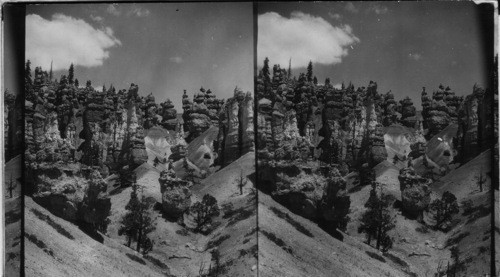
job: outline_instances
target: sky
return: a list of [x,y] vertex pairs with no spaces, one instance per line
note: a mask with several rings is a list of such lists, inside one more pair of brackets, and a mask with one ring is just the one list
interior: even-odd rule
[[95,88],[100,89],[104,84],[107,88],[112,84],[117,89],[128,89],[131,83],[138,84],[140,95],[147,95],[152,92],[158,104],[170,97],[179,113],[182,112],[181,102],[183,90],[186,89],[190,97],[202,87],[209,89],[219,98],[227,98],[232,96],[236,85],[244,91],[253,91],[254,54],[252,3],[146,3],[142,4],[128,3],[126,4],[62,4],[28,5],[26,11],[26,59],[32,60],[32,70],[37,65],[48,71],[52,61],[55,78],[60,78],[61,74],[66,74],[71,63],[75,63],[75,75],[81,86],[89,79]]
[[297,76],[301,72],[305,72],[309,61],[313,61],[313,71],[321,84],[327,76],[335,86],[352,81],[355,87],[367,86],[370,80],[377,82],[379,94],[391,90],[397,100],[410,96],[417,108],[421,109],[420,95],[423,87],[429,92],[438,89],[439,83],[449,87],[459,95],[471,94],[475,82],[484,87],[487,83],[486,58],[484,54],[482,31],[480,25],[480,17],[474,2],[430,2],[347,2],[325,3],[261,3],[258,7],[258,67],[261,68],[265,57],[269,58],[271,67],[275,64],[280,64],[282,68],[287,69],[291,57],[292,74]]

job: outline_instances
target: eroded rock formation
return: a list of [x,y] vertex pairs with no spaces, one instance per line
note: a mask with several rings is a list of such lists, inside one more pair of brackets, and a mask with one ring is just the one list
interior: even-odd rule
[[159,179],[160,187],[162,195],[162,208],[164,213],[168,216],[175,219],[179,218],[189,208],[191,204],[191,198],[190,198],[192,194],[189,188],[191,184],[190,182],[177,178],[173,170],[168,170],[162,171]]

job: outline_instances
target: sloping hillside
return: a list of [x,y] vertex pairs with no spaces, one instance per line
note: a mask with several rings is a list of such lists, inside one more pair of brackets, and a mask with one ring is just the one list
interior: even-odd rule
[[3,188],[7,188],[8,185],[11,181],[17,185],[13,191],[12,198],[10,198],[10,194],[7,189],[4,190],[4,218],[5,222],[4,237],[4,255],[5,261],[4,276],[20,276],[20,244],[21,218],[22,214],[20,192],[21,194],[21,184],[18,179],[21,177],[21,156],[19,155],[10,160],[5,164],[4,183]]
[[[206,236],[201,234],[191,232],[177,223],[164,218],[160,210],[154,209],[152,213],[156,229],[150,234],[150,238],[155,241],[154,249],[148,255],[160,261],[170,268],[171,275],[179,276],[198,276],[201,267],[206,272],[211,264],[212,256],[210,252],[215,248],[219,250],[222,269],[219,276],[253,276],[257,275],[256,266],[257,240],[255,231],[251,231],[256,227],[256,216],[255,197],[251,189],[253,185],[250,177],[241,196],[235,182],[242,170],[246,179],[254,173],[254,153],[248,153],[236,161],[190,188],[193,194],[192,203],[199,200],[207,193],[215,197],[221,210],[221,215],[214,220],[218,227]],[[119,244],[125,244],[126,238],[118,235],[121,219],[126,212],[125,207],[130,197],[131,187],[112,193],[111,197],[112,205],[110,218],[111,222],[108,228],[108,236]],[[149,164],[144,164],[135,170],[138,184],[142,186],[145,196],[153,199],[158,203],[162,203],[159,181],[160,171]]]
[[408,276],[389,259],[382,256],[380,252],[348,235],[344,235],[344,240],[340,241],[327,234],[314,223],[292,213],[273,200],[270,196],[260,193],[258,210],[259,216],[259,276],[287,276],[291,277],[310,276]]
[[142,258],[133,251],[106,237],[103,243],[97,242],[84,233],[74,225],[63,220],[53,215],[37,204],[29,197],[25,197],[25,250],[26,266],[25,270],[26,276],[165,276],[166,270],[159,268],[147,260]]

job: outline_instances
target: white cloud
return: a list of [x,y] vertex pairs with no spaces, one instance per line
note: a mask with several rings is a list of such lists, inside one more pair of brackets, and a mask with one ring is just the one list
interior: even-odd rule
[[332,86],[337,89],[341,89],[342,88],[342,84],[341,83],[337,83]]
[[378,15],[384,14],[388,12],[388,8],[385,6],[378,4],[373,4],[367,8],[366,12],[369,13],[373,12],[374,13]]
[[421,60],[424,57],[421,54],[417,53],[410,53],[409,56],[410,59],[417,61]]
[[91,14],[90,16],[91,20],[92,20],[96,22],[101,23],[104,19],[103,17],[99,16],[95,16]]
[[352,29],[349,25],[344,25],[337,27],[332,25],[322,18],[313,16],[299,12],[293,12],[290,18],[286,18],[274,12],[270,12],[258,16],[258,44],[257,48],[259,64],[262,64],[265,57],[269,57],[271,66],[277,64],[287,67],[290,57],[292,60],[292,67],[305,67],[311,59],[312,63],[329,64],[336,64],[341,62],[342,58],[348,54],[347,48],[360,40],[352,33]]
[[147,9],[146,9],[139,7],[134,6],[128,13],[128,15],[133,15],[139,17],[146,17],[150,15],[150,11]]
[[356,6],[351,2],[347,2],[345,7],[344,7],[346,11],[353,13],[358,13],[359,11],[358,7],[357,9]]
[[111,28],[95,29],[89,24],[83,20],[60,14],[55,14],[50,21],[35,14],[29,14],[26,18],[26,59],[30,59],[33,65],[42,67],[47,69],[53,60],[53,70],[67,69],[71,63],[79,66],[90,67],[101,66],[104,60],[108,58],[110,54],[108,49],[121,44],[120,40],[115,37]]
[[118,9],[118,5],[114,4],[109,4],[107,7],[106,11],[110,14],[116,16],[117,16],[121,15],[121,11]]
[[174,57],[170,57],[169,59],[171,62],[179,64],[183,62],[183,61],[182,57],[176,56]]
[[337,20],[341,20],[342,18],[342,16],[340,14],[336,13],[328,12],[328,16],[332,19]]

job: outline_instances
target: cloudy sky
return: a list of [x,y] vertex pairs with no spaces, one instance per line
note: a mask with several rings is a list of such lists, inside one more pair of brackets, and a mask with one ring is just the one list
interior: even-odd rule
[[367,86],[370,80],[378,82],[378,91],[382,93],[392,90],[397,100],[410,95],[420,110],[420,92],[424,86],[430,91],[437,89],[440,83],[453,89],[460,95],[471,94],[474,83],[486,85],[485,61],[479,17],[474,3],[447,2],[442,3],[434,2],[373,2],[301,3],[263,3],[258,5],[258,64],[260,69],[265,56],[269,57],[271,66],[278,63],[283,68],[288,68],[289,59],[292,58],[293,74],[303,73],[310,59],[313,63],[314,73],[322,84],[326,77],[330,77],[333,85],[351,81],[356,86]]
[[32,60],[32,69],[39,64],[48,71],[53,60],[54,76],[58,78],[67,71],[71,62],[75,64],[75,75],[83,85],[86,80],[91,80],[94,87],[114,85],[118,89],[128,88],[132,82],[139,85],[139,93],[145,95],[152,92],[158,102],[170,98],[174,103],[178,112],[182,112],[181,97],[184,88],[191,96],[202,87],[210,89],[220,98],[231,97],[236,85],[246,91],[253,91],[253,19],[251,3],[158,3],[136,4],[114,4],[28,5],[26,12],[26,58]]

